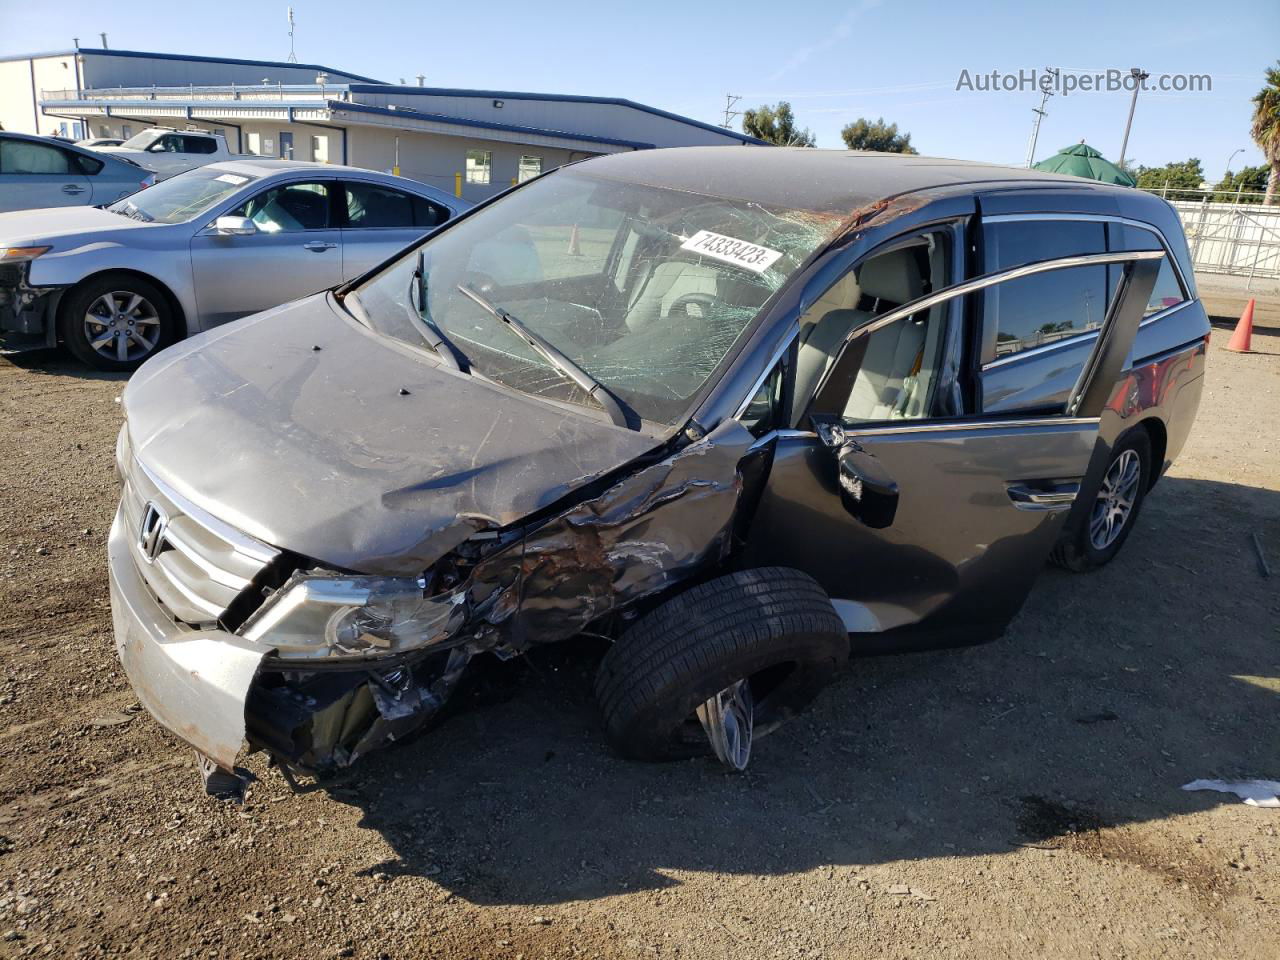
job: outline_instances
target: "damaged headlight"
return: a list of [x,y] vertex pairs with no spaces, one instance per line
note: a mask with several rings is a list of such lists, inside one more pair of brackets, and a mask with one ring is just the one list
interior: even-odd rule
[[413,650],[445,642],[460,628],[466,617],[466,591],[428,597],[426,579],[347,577],[313,572],[296,574],[245,622],[239,633],[248,640],[275,648],[282,658],[374,657]]

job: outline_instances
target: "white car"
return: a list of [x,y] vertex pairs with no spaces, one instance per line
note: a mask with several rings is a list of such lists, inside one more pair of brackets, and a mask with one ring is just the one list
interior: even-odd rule
[[234,159],[222,135],[199,131],[179,131],[168,128],[154,127],[145,130],[117,146],[95,148],[96,152],[126,158],[155,173],[159,181],[206,164]]

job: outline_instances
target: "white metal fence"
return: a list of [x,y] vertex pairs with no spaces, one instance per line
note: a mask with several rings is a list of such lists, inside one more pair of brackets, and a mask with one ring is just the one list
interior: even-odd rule
[[1250,278],[1280,278],[1280,205],[1263,205],[1261,195],[1233,193],[1228,201],[1222,198],[1229,195],[1206,193],[1201,200],[1169,199],[1181,218],[1190,248],[1194,267],[1197,272],[1226,274]]

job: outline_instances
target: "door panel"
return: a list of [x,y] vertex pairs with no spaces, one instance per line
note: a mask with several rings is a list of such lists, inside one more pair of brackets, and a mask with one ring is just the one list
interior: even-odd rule
[[[1125,266],[1119,292],[1058,415],[994,420],[964,414],[949,420],[895,420],[873,423],[852,419],[839,403],[823,402],[829,386],[844,382],[838,376],[851,355],[857,365],[871,352],[865,345],[877,331],[892,333],[904,323],[916,323],[924,307],[956,298],[1028,273],[1081,266],[1079,257],[958,284],[950,290],[919,298],[856,329],[814,402],[821,412],[807,418],[814,431],[781,431],[773,435],[774,461],[750,530],[748,562],[794,566],[815,576],[833,599],[852,633],[880,633],[901,628],[938,628],[963,643],[997,636],[1020,607],[1054,543],[1080,489],[1088,489],[1110,452],[1099,436],[1099,417],[1132,345],[1160,263],[1137,253]],[[1088,265],[1116,262],[1117,254],[1089,258]]]
[[877,530],[850,516],[840,496],[835,453],[814,434],[779,436],[770,477],[752,527],[751,542],[762,554],[752,560],[798,567],[814,575],[833,598],[853,600],[871,617],[864,628],[873,632],[915,623],[929,617],[944,618],[949,625],[999,631],[1018,608],[1053,544],[1071,501],[1053,508],[1029,509],[1015,500],[1022,486],[1049,489],[1047,481],[1057,482],[1058,489],[1085,476],[1096,447],[1097,420],[979,424],[846,432],[898,483],[899,503],[892,525]]
[[11,211],[52,207],[89,205],[92,195],[91,188],[87,177],[75,174],[52,175],[46,174],[8,174],[0,172],[0,211]]
[[245,236],[224,236],[205,229],[191,240],[192,265],[198,308],[205,326],[222,323],[327,289],[342,281],[341,231],[332,228],[331,197],[334,181],[292,181],[267,187],[229,214],[252,219],[259,232]]
[[204,325],[219,324],[321,291],[341,282],[341,238],[338,230],[313,230],[298,233],[258,234],[250,236],[196,235],[191,242],[192,265],[197,304]]

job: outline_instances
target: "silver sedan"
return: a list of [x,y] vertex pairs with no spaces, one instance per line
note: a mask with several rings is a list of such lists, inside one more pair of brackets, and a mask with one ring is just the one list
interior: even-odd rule
[[0,215],[0,347],[8,349],[64,343],[75,356],[100,370],[130,370],[167,344],[222,323],[309,295],[359,276],[471,206],[465,201],[418,182],[350,167],[256,158],[209,165],[180,175],[104,208],[41,209]]

